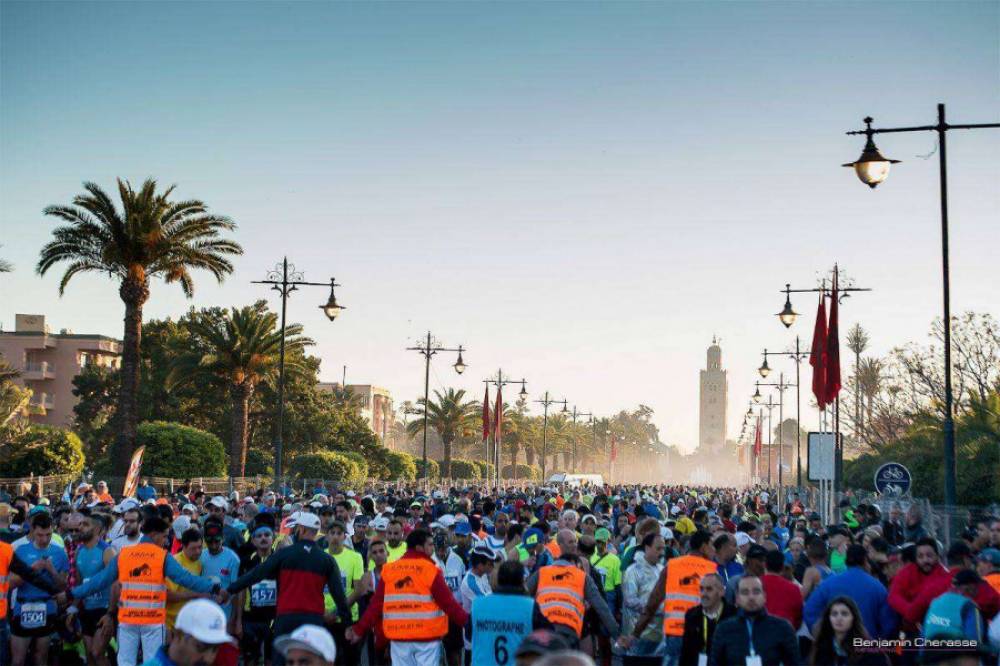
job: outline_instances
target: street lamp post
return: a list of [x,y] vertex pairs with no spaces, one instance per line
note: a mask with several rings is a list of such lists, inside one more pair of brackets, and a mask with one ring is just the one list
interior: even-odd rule
[[[496,380],[490,377],[483,382],[488,385],[496,385],[498,392],[502,392],[502,387],[509,384],[521,384],[521,390],[518,395],[522,400],[527,398],[528,393],[526,389],[526,379],[517,380],[504,378],[502,369],[498,369]],[[501,476],[501,437],[497,437],[495,432],[494,451],[493,456],[495,465],[494,476],[494,480],[497,488],[499,488]],[[498,412],[495,416],[497,422],[502,427],[497,427],[497,433],[502,432],[503,407],[503,403],[501,398]],[[516,467],[512,465],[512,476],[516,477]]]
[[304,281],[304,274],[300,271],[284,257],[282,262],[266,273],[266,280],[251,281],[252,284],[266,284],[281,294],[281,315],[279,357],[278,398],[278,417],[276,426],[275,457],[274,469],[275,473],[275,487],[280,492],[283,475],[283,428],[284,410],[285,364],[286,318],[287,302],[289,295],[301,286],[330,287],[330,294],[326,303],[319,306],[331,322],[346,308],[336,302],[335,287],[340,286],[332,277],[328,283],[314,283]]
[[[753,402],[760,407],[767,409],[768,417],[768,440],[767,444],[768,450],[767,463],[768,467],[767,474],[767,482],[770,486],[772,479],[771,471],[772,427],[772,408],[781,406],[780,398],[781,392],[779,390],[779,403],[774,403],[772,396],[768,396],[768,402],[765,403],[761,402],[762,398],[759,391],[759,385],[778,387],[778,384],[760,384],[759,382],[755,385],[758,387],[753,397]],[[780,474],[780,452],[779,454],[779,476]],[[780,427],[779,429],[779,444],[781,438]]]
[[435,343],[429,330],[424,343],[420,346],[409,347],[405,350],[418,352],[425,357],[425,392],[423,410],[423,432],[422,455],[422,466],[421,477],[426,481],[428,477],[427,444],[428,428],[429,386],[429,372],[431,358],[439,352],[458,352],[458,357],[453,367],[457,374],[461,375],[467,367],[462,356],[464,348],[461,344],[456,348],[446,348]]
[[547,433],[547,425],[548,409],[550,405],[562,402],[565,406],[566,400],[555,400],[550,398],[549,391],[546,391],[542,400],[533,401],[543,406],[543,436],[541,456],[542,482],[544,483],[546,478]]
[[768,355],[781,356],[789,356],[794,360],[796,368],[796,380],[793,385],[796,389],[796,419],[797,423],[796,440],[796,459],[797,473],[796,480],[798,489],[802,489],[801,426],[801,381],[800,370],[801,362],[807,358],[810,350],[801,350],[799,336],[796,336],[794,352],[768,352],[766,348],[763,352],[764,362],[758,370],[762,378],[766,378],[770,371],[767,360]]
[[937,104],[938,120],[936,125],[875,129],[871,127],[872,117],[865,117],[865,129],[847,132],[848,135],[865,135],[866,143],[860,159],[842,166],[853,167],[860,180],[873,189],[888,177],[890,165],[900,161],[887,159],[880,154],[873,141],[874,134],[910,132],[936,131],[938,136],[942,255],[944,366],[945,398],[944,442],[945,484],[944,492],[946,505],[953,508],[957,501],[956,456],[954,437],[954,414],[952,382],[950,291],[949,225],[948,216],[946,137],[948,131],[954,129],[1000,128],[1000,123],[962,124],[950,124],[945,121],[945,104]]
[[[790,300],[790,293],[821,293],[827,298],[832,298],[831,290],[826,288],[825,278],[822,286],[817,288],[801,289],[792,289],[790,284],[786,283],[785,289],[780,291],[786,295],[786,301],[782,310],[776,315],[786,328],[790,328],[799,316],[792,307]],[[835,449],[835,471],[834,490],[840,489],[843,473],[843,449],[840,436],[839,419],[839,394],[835,401],[835,408],[834,412],[836,440]],[[839,300],[838,306],[846,296],[852,293],[873,291],[871,288],[865,288],[849,286],[844,287],[840,286],[840,273],[838,264],[834,264],[832,283],[838,285]]]
[[[578,443],[576,435],[574,433],[572,453],[572,472],[573,474],[577,473],[577,451]],[[577,407],[575,404],[570,414],[575,427],[576,421],[578,416],[587,416],[592,418],[593,414],[588,412],[586,413],[577,411]]]

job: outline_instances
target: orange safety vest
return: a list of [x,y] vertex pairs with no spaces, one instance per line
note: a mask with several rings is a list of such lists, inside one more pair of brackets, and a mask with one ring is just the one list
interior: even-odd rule
[[1000,572],[986,575],[985,579],[992,588],[1000,595]]
[[574,566],[560,565],[549,565],[539,569],[536,600],[544,617],[551,622],[572,628],[578,637],[582,637],[586,577],[585,573]]
[[164,550],[152,543],[140,543],[133,546],[125,547],[118,556],[118,579],[121,589],[119,600],[118,619],[120,623],[138,625],[153,625],[164,624],[166,620],[166,583],[164,570],[166,554]]
[[442,639],[448,632],[448,618],[434,600],[431,592],[433,583],[440,569],[429,559],[405,557],[383,565],[382,574],[385,589],[382,616],[383,632],[388,639],[406,641],[428,641]]
[[717,573],[717,564],[699,556],[688,555],[671,559],[666,564],[667,569],[663,610],[664,614],[664,635],[678,637],[683,636],[685,612],[700,603],[700,582],[702,577],[711,573]]
[[561,550],[555,539],[548,541],[545,545],[546,550],[551,554],[553,558],[558,558],[561,554]]
[[8,605],[7,599],[9,591],[10,564],[14,556],[14,551],[10,544],[4,542],[0,542],[0,621],[4,621],[7,617]]

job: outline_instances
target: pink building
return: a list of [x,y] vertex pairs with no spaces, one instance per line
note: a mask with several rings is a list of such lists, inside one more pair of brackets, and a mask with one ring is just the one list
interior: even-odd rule
[[[353,384],[347,385],[347,389],[356,397],[360,414],[368,423],[373,432],[381,438],[384,444],[388,441],[394,420],[394,412],[392,396],[388,389],[372,385]],[[340,389],[341,384],[337,382],[319,382],[318,389],[332,392]]]
[[72,394],[72,380],[89,363],[118,368],[121,351],[121,342],[112,338],[93,334],[75,334],[65,329],[57,334],[51,333],[43,315],[16,314],[14,331],[0,331],[0,354],[22,374],[16,382],[32,390],[30,421],[38,423],[67,427],[72,425],[77,398]]

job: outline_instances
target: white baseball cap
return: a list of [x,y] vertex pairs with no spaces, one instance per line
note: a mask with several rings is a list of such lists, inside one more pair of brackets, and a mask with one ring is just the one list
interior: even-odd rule
[[669,541],[674,538],[673,531],[669,528],[665,526],[661,526],[660,531],[661,536],[665,541]]
[[380,516],[371,521],[370,526],[376,531],[387,531],[389,524],[389,520],[382,516]]
[[184,633],[203,643],[215,645],[226,644],[236,644],[235,640],[226,632],[226,616],[222,608],[213,601],[205,599],[196,599],[188,602],[182,607],[176,618],[175,629]]
[[118,505],[113,508],[113,513],[123,513],[131,509],[137,508],[140,504],[135,498],[128,497],[122,500],[122,502]]
[[297,628],[292,633],[277,637],[274,642],[274,648],[283,656],[287,656],[287,652],[292,649],[300,649],[310,652],[319,656],[329,663],[334,663],[336,656],[336,649],[334,641],[329,632],[325,629],[316,625],[304,624]]
[[198,508],[194,504],[188,503],[182,507],[181,512],[190,512],[194,514],[198,514]]
[[309,529],[314,529],[318,530],[320,527],[320,519],[316,514],[305,512],[300,512],[294,515],[294,519],[295,527],[301,527]]
[[172,529],[175,536],[179,538],[185,531],[191,527],[191,519],[185,515],[181,515],[174,520],[172,524]]
[[449,514],[445,514],[440,517],[437,522],[442,526],[446,528],[450,528],[454,526],[456,522],[455,517]]
[[214,496],[209,502],[209,504],[223,509],[225,510],[228,509],[228,504],[227,499],[221,496]]
[[744,532],[739,531],[735,533],[735,540],[738,547],[741,547],[751,543],[752,539],[748,534]]

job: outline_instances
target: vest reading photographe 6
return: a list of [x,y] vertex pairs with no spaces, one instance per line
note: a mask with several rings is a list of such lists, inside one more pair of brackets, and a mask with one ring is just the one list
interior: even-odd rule
[[472,666],[505,666],[515,663],[515,654],[522,640],[532,632],[534,601],[531,597],[506,594],[494,594],[474,599],[471,610],[472,638]]
[[667,563],[667,569],[663,610],[664,614],[664,634],[668,636],[683,636],[684,617],[687,610],[700,603],[700,584],[702,576],[717,572],[717,564],[699,556],[688,555],[671,559]]
[[539,569],[536,598],[542,613],[550,622],[569,627],[574,630],[578,637],[582,636],[586,575],[583,571],[573,566],[559,565],[550,565]]
[[118,613],[118,622],[126,624],[151,625],[164,624],[166,619],[166,589],[164,572],[165,550],[151,543],[140,543],[136,545],[124,548],[118,556],[118,580],[121,586]]
[[431,592],[432,584],[439,571],[432,561],[419,558],[404,558],[387,564],[383,567],[382,576],[384,587],[383,618],[383,630],[388,640],[427,641],[439,639],[446,635],[448,630],[448,618],[434,600]]

